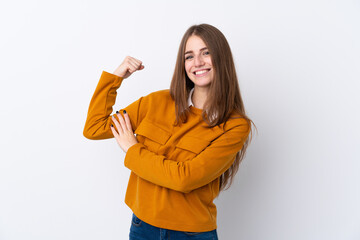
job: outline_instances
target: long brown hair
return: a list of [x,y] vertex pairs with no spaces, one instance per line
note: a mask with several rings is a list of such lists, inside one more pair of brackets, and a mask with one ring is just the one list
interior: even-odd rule
[[[235,112],[247,120],[250,128],[251,128],[252,121],[246,116],[243,102],[241,96],[234,63],[230,47],[224,35],[216,28],[208,24],[192,25],[185,33],[181,41],[179,48],[174,72],[170,88],[170,95],[175,102],[176,110],[176,124],[186,123],[189,112],[188,99],[190,90],[194,87],[194,83],[190,80],[185,71],[185,49],[187,41],[191,35],[195,35],[201,38],[206,45],[210,53],[214,74],[214,78],[210,85],[208,94],[202,114],[203,119],[207,123],[209,128],[225,123],[230,118],[231,114]],[[234,177],[238,170],[240,163],[244,157],[248,145],[251,139],[251,129],[250,134],[240,151],[236,155],[235,159],[231,167],[220,176],[220,191],[228,189],[231,185]],[[210,118],[207,116],[214,116]]]

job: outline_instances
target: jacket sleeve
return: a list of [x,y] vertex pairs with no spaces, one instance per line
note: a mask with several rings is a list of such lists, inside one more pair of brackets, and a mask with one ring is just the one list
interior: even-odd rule
[[187,193],[195,189],[203,186],[211,182],[222,175],[232,164],[238,151],[241,149],[249,134],[250,128],[247,123],[228,130],[215,140],[205,149],[191,160],[182,162],[176,161],[172,159],[167,159],[165,156],[156,154],[148,150],[142,143],[138,143],[129,148],[126,154],[124,163],[126,167],[133,171],[137,175],[142,178],[155,184],[181,192]]
[[[89,139],[96,140],[112,138],[114,137],[110,128],[111,124],[113,123],[110,116],[113,110],[113,105],[115,104],[117,93],[116,91],[120,86],[123,80],[123,78],[113,74],[103,71],[97,86],[91,100],[89,105],[87,117],[84,128],[83,133],[84,136]],[[138,125],[139,121],[139,115],[140,107],[143,97],[142,97],[125,108],[120,110],[122,115],[122,110],[126,110],[129,115],[134,132]]]

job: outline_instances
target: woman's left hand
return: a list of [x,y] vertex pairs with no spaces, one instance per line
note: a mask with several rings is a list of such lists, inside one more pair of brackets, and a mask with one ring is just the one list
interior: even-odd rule
[[130,147],[134,145],[138,142],[133,132],[130,119],[125,110],[124,113],[124,119],[122,116],[118,111],[116,115],[118,116],[119,120],[119,121],[113,116],[112,115],[112,120],[117,128],[117,132],[113,125],[111,127],[112,132],[119,145],[125,153],[127,152]]

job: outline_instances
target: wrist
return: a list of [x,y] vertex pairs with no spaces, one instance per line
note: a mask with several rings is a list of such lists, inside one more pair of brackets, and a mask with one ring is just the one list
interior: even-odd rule
[[138,143],[139,142],[134,142],[130,144],[125,151],[126,154],[130,148]]
[[115,71],[114,73],[113,71],[113,75],[115,75],[119,77],[124,78],[123,74],[120,73]]

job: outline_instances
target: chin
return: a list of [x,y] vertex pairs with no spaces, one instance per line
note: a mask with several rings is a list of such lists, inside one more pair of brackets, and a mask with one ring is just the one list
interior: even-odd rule
[[210,87],[210,83],[206,84],[195,84],[197,83],[193,84],[197,87],[202,88],[209,88]]
[[211,82],[209,79],[208,81],[204,80],[199,80],[193,79],[195,80],[192,80],[195,86],[200,87],[209,87],[211,83]]

